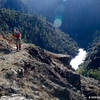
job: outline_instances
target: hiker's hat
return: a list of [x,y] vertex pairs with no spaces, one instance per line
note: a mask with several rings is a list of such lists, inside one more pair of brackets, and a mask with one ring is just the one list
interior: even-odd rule
[[15,29],[18,31],[18,28],[16,27],[12,28]]

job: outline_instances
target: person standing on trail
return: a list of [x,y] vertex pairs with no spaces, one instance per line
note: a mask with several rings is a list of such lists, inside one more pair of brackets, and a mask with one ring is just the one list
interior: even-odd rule
[[13,30],[12,37],[14,40],[16,44],[17,50],[16,48],[17,51],[21,50],[21,33],[17,30],[19,29],[15,28]]

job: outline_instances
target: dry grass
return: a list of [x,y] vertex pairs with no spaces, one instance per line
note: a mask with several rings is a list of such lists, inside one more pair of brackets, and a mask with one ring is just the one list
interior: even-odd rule
[[0,34],[0,40],[3,40],[9,43],[9,45],[12,45],[10,46],[14,45],[14,42],[13,41],[8,35]]
[[59,54],[53,53],[48,51],[44,51],[48,54],[49,54],[51,58],[55,58],[56,60],[56,58],[65,57],[71,57],[69,55]]

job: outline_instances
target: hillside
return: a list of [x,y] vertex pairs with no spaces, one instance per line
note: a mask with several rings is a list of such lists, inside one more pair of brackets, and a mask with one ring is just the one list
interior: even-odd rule
[[[53,23],[58,18],[56,17],[60,17],[61,25],[59,28],[64,32],[67,33],[67,31],[76,42],[77,40],[78,45],[83,48],[87,48],[89,43],[93,40],[93,36],[96,31],[96,30],[100,30],[100,15],[99,11],[100,7],[100,0],[67,0],[45,0],[41,1],[35,0],[1,0],[3,3],[0,4],[2,4],[4,8],[16,9],[17,11],[18,9],[21,10],[23,8],[24,11],[30,13],[37,13],[47,17],[47,21],[48,20]],[[8,1],[6,2],[4,3],[4,1]],[[7,5],[4,5],[5,4]]]
[[52,24],[47,21],[45,20],[47,19],[40,17],[42,16],[38,17],[37,15],[32,15],[24,14],[23,12],[13,11],[15,10],[10,11],[12,10],[1,9],[0,12],[0,30],[8,34],[8,33],[12,33],[11,32],[14,27],[18,27],[19,31],[22,33],[22,37],[25,41],[26,42],[33,43],[40,47],[53,52],[58,53],[62,53],[66,54],[67,53],[71,55],[71,56],[75,56],[77,52],[78,48],[77,43],[73,40],[72,39],[69,35],[64,33],[65,32],[61,32],[59,29],[55,29]]
[[100,62],[99,64],[100,60],[100,31],[97,31],[96,37],[94,37],[94,39],[89,48],[88,47],[89,54],[87,60],[88,62],[89,60],[88,65],[88,69],[92,69],[90,68],[95,69],[99,69],[100,67]]
[[[13,99],[17,98],[18,100],[22,100],[24,97],[24,100],[70,100],[86,100],[90,97],[95,96],[100,96],[100,85],[99,81],[92,79],[84,77],[76,73],[75,72],[71,67],[69,64],[70,60],[70,55],[64,55],[60,54],[58,55],[48,51],[42,49],[36,46],[34,46],[31,44],[22,44],[22,49],[20,52],[16,52],[13,50],[13,46],[9,44],[9,41],[3,38],[1,38],[0,41],[6,42],[8,46],[10,46],[12,50],[7,54],[1,54],[0,59],[0,94],[1,100],[8,100],[8,98],[12,100]],[[3,46],[1,46],[0,49],[3,48],[8,49]]]
[[88,55],[86,59],[84,64],[78,69],[79,73],[84,75],[87,76],[94,78],[98,80],[100,80],[100,33],[98,30],[96,33],[96,36],[95,36],[93,41],[89,47],[88,50]]

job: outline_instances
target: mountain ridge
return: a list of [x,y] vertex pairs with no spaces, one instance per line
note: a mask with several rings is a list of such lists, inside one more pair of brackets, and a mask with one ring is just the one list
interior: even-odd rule
[[[96,0],[95,1],[93,0],[73,0],[75,1],[71,0],[43,0],[43,3],[42,1],[32,0],[15,0],[14,6],[12,8],[12,4],[8,3],[9,7],[3,6],[3,8],[12,9],[19,10],[17,9],[16,9],[16,5],[19,9],[22,2],[22,6],[20,7],[24,7],[23,10],[28,13],[38,13],[38,15],[42,15],[47,17],[47,20],[53,23],[54,23],[57,18],[57,17],[61,17],[57,19],[61,21],[61,24],[62,22],[60,29],[66,33],[69,33],[72,38],[76,41],[77,41],[78,45],[82,48],[88,49],[87,48],[90,42],[92,42],[93,38],[94,33],[95,35],[96,30],[100,30],[100,22],[99,20],[100,16],[99,12],[100,6],[99,7],[100,1]],[[20,1],[19,6],[15,4],[17,4],[16,1]],[[13,0],[6,0],[8,1],[12,1],[13,3]],[[24,3],[25,7],[23,5]]]
[[0,12],[0,20],[1,18],[0,23],[1,23],[0,30],[9,35],[11,35],[11,33],[13,29],[13,27],[17,27],[22,34],[22,39],[26,42],[30,43],[34,43],[35,45],[39,46],[44,49],[48,50],[52,52],[59,53],[65,53],[65,54],[67,53],[71,55],[71,56],[75,56],[77,53],[79,47],[78,46],[76,42],[67,34],[66,34],[58,29],[55,29],[52,24],[45,20],[47,19],[40,17],[36,15],[26,14],[18,11],[3,9],[1,9]]

